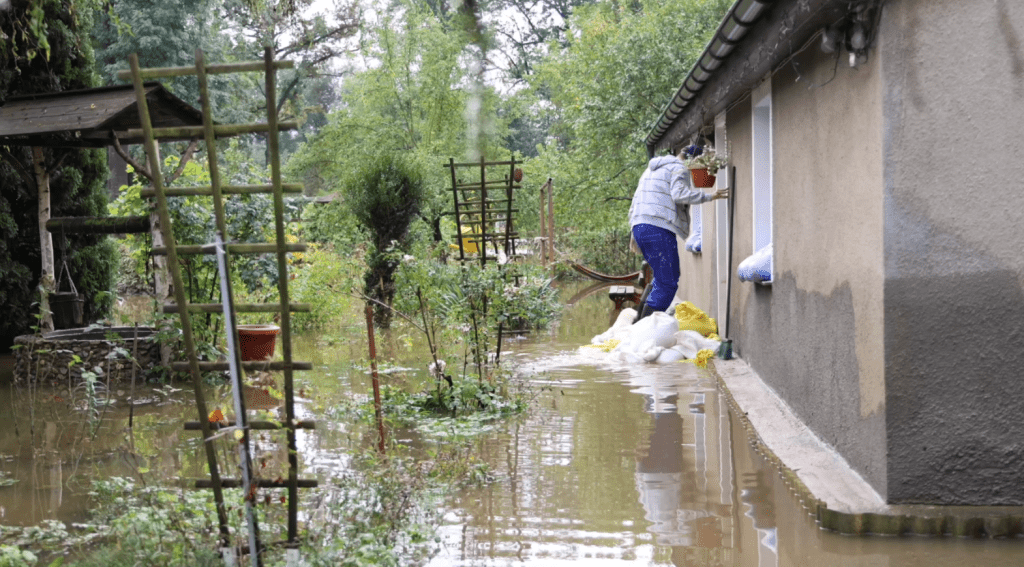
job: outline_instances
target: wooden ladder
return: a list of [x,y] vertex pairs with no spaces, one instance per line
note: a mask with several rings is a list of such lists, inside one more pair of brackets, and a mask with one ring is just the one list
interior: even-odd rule
[[[274,61],[271,49],[266,47],[263,61],[207,66],[201,50],[196,50],[195,67],[140,69],[137,54],[130,55],[130,71],[121,71],[118,77],[133,80],[142,130],[129,130],[128,136],[143,138],[152,176],[152,188],[142,195],[155,198],[165,246],[153,250],[153,254],[166,254],[169,274],[173,283],[174,303],[163,306],[164,313],[176,313],[180,315],[183,343],[189,360],[171,365],[173,369],[191,373],[199,421],[185,423],[185,429],[202,431],[210,479],[196,481],[196,488],[212,488],[216,503],[221,540],[225,548],[231,547],[223,488],[242,487],[246,505],[250,505],[257,488],[286,488],[288,505],[287,541],[276,543],[292,550],[298,547],[298,487],[316,487],[316,479],[299,479],[296,429],[315,429],[315,422],[296,420],[293,371],[312,369],[311,363],[292,361],[290,313],[310,310],[309,304],[294,304],[289,301],[287,252],[305,251],[305,244],[290,244],[285,241],[284,193],[302,193],[301,184],[282,184],[279,148],[279,131],[298,129],[295,122],[278,122],[276,98],[276,70],[294,67],[290,61]],[[229,287],[227,297],[220,297],[223,303],[189,304],[178,256],[215,253],[215,246],[177,246],[174,237],[167,202],[169,196],[212,196],[217,231],[227,240],[224,200],[226,196],[254,193],[273,194],[276,240],[272,243],[227,243],[224,247],[228,263],[232,254],[275,253],[277,257],[279,304],[234,304]],[[228,362],[199,361],[190,318],[195,313],[279,313],[283,361],[238,361],[238,352],[230,353],[243,370],[283,371],[285,421],[281,424],[273,421],[247,421],[243,404],[236,423],[224,425],[211,421],[202,388],[204,371],[227,371],[232,365]],[[249,479],[249,486],[243,486],[242,479],[222,477],[215,449],[216,430],[224,427],[236,427],[242,430],[244,450],[248,456],[250,430],[286,429],[288,450],[288,479],[274,480],[254,478],[252,474],[243,474],[243,479]],[[266,124],[225,125],[215,124],[212,118],[207,75],[238,72],[263,72],[265,76],[267,119]],[[143,80],[197,75],[200,89],[203,125],[171,128],[154,128],[147,103]],[[267,133],[271,169],[271,181],[263,185],[223,185],[218,165],[216,139],[244,133]],[[204,136],[208,153],[210,187],[165,188],[159,166],[158,138],[194,138]],[[258,551],[253,558],[253,565],[263,564]],[[224,325],[226,330],[235,328],[233,318]],[[253,548],[260,551],[268,546],[257,543]]]

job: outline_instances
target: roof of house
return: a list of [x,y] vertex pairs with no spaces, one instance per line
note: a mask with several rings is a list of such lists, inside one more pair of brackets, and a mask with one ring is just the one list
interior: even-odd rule
[[[8,98],[0,107],[0,145],[62,146],[69,147],[100,147],[112,145],[115,134],[121,144],[141,143],[141,139],[128,138],[126,130],[141,128],[132,84],[61,92],[24,95]],[[157,82],[147,82],[144,86],[153,127],[202,126],[202,112],[173,95]]]
[[769,74],[786,62],[827,27],[842,21],[865,6],[878,4],[878,0],[735,0],[714,35],[649,133],[645,143],[651,156],[659,149],[670,148],[675,150],[734,102],[747,94]]

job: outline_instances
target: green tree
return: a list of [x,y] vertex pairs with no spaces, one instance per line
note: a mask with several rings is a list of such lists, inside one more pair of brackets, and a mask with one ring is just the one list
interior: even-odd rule
[[[91,16],[100,8],[97,2],[65,0],[13,0],[8,9],[0,12],[0,102],[18,94],[63,91],[93,87],[96,83],[93,54],[87,34],[92,25]],[[0,147],[0,230],[4,237],[0,247],[0,303],[6,316],[0,324],[0,347],[9,345],[14,336],[28,332],[35,321],[32,312],[41,270],[36,191],[30,148]],[[51,216],[102,216],[106,203],[104,185],[108,170],[101,150],[56,147],[43,149],[45,167],[51,174]],[[106,314],[113,300],[110,295],[116,263],[114,249],[106,236],[54,234],[57,266],[66,261],[78,291],[86,295],[85,314],[90,321]]]
[[358,69],[342,82],[338,108],[329,114],[327,125],[297,152],[289,163],[289,170],[326,193],[336,193],[346,175],[382,153],[402,153],[426,172],[427,191],[420,213],[430,224],[435,239],[441,239],[441,214],[452,207],[449,190],[450,178],[442,166],[449,158],[467,156],[469,145],[467,134],[470,123],[482,125],[485,134],[482,147],[486,156],[506,156],[508,151],[501,146],[504,124],[496,119],[498,96],[493,89],[485,88],[480,96],[481,104],[474,113],[467,113],[471,78],[463,64],[471,40],[463,27],[451,26],[420,5],[405,3],[381,15],[378,21],[367,24],[358,60],[352,63]]
[[[590,242],[617,242],[616,248],[624,248],[628,241],[626,214],[637,179],[647,161],[643,139],[707,43],[731,2],[727,0],[671,0],[667,2],[640,0],[632,4],[602,3],[579,7],[569,21],[571,30],[565,47],[554,45],[530,80],[538,115],[554,112],[552,129],[528,169],[556,178],[556,216],[561,226],[571,227],[570,239],[579,244]],[[596,263],[602,258],[630,258],[627,254],[606,250],[591,257]],[[554,108],[547,108],[548,99]]]
[[[368,296],[388,306],[392,304],[395,294],[395,272],[399,265],[398,255],[408,250],[409,227],[419,212],[424,193],[424,184],[422,174],[415,164],[400,154],[382,154],[365,165],[345,180],[343,192],[357,220],[367,231],[370,236],[372,247],[368,253],[364,289]],[[389,309],[377,309],[375,319],[381,327],[389,326],[391,314]]]

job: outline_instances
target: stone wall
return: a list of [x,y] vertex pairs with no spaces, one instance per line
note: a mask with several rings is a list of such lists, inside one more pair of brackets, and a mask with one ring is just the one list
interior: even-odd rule
[[[29,335],[20,336],[15,339],[16,356],[14,381],[30,380],[46,382],[76,382],[81,380],[82,372],[91,371],[99,375],[101,381],[117,381],[130,382],[132,377],[133,336],[136,330],[132,327],[111,327],[61,330],[41,336]],[[154,339],[154,329],[147,327],[139,327],[138,334],[136,379],[143,380],[151,376],[160,362],[159,344]]]

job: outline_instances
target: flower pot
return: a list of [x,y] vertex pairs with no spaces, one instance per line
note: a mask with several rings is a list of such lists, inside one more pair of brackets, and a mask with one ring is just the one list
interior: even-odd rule
[[48,294],[49,307],[52,314],[53,325],[56,330],[75,328],[83,326],[83,312],[84,296],[73,292],[57,292]]
[[708,168],[702,168],[700,169],[690,169],[690,171],[694,187],[701,188],[709,188],[714,186],[716,178],[716,176],[709,174]]
[[255,324],[251,325],[237,325],[242,361],[256,361],[269,359],[274,355],[276,337],[281,329],[275,325],[264,325]]

